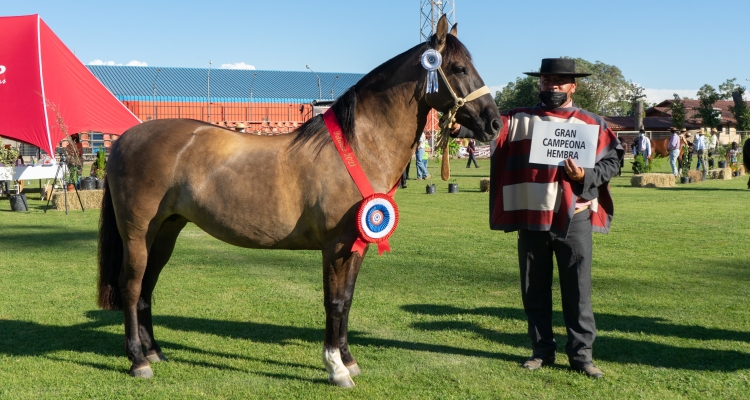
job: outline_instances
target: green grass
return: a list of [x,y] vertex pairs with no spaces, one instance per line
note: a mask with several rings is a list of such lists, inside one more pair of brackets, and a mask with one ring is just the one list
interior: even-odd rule
[[[518,366],[531,353],[520,296],[515,235],[488,230],[488,193],[479,193],[479,178],[489,174],[489,161],[480,159],[481,169],[466,169],[464,159],[452,163],[460,194],[447,194],[447,183],[440,181],[438,165],[430,163],[438,194],[425,195],[425,182],[413,180],[395,195],[401,211],[400,225],[391,240],[392,251],[379,258],[373,250],[361,269],[350,320],[350,344],[363,372],[352,391],[329,386],[320,359],[324,328],[321,262],[319,252],[261,251],[233,247],[217,241],[190,224],[185,229],[155,291],[155,332],[170,362],[152,365],[156,376],[149,381],[127,377],[129,362],[124,355],[122,314],[98,310],[95,305],[97,210],[42,213],[38,195],[31,194],[31,213],[10,213],[8,200],[0,200],[0,398],[447,398],[746,398],[750,392],[750,269],[747,245],[750,209],[745,177],[659,189],[631,188],[628,162],[623,177],[612,180],[616,212],[611,234],[594,234],[593,300],[598,329],[593,356],[607,376],[598,382],[568,370],[564,352],[553,367],[529,373]],[[565,336],[556,281],[554,323],[560,349],[564,348]]]

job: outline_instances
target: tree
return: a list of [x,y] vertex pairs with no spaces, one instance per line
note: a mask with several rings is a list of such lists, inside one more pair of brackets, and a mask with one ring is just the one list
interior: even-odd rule
[[586,72],[593,74],[587,77],[577,79],[578,85],[573,98],[577,105],[582,108],[597,114],[619,116],[632,115],[634,97],[642,94],[642,89],[631,82],[626,80],[618,67],[598,61],[593,63],[580,58],[575,58],[577,71]]
[[671,104],[672,124],[676,129],[681,129],[685,127],[685,122],[686,114],[685,107],[680,96],[675,93],[673,102]]
[[501,114],[507,112],[517,107],[532,107],[540,102],[539,96],[539,78],[530,76],[518,77],[515,82],[510,82],[500,91],[496,91],[495,101]]
[[734,106],[729,107],[737,122],[737,127],[735,128],[739,131],[746,131],[750,130],[750,110],[743,98],[746,88],[738,85],[738,86],[732,93],[732,97],[734,101]]
[[699,90],[697,95],[701,105],[696,109],[702,120],[703,125],[710,128],[715,128],[719,126],[721,113],[720,110],[715,110],[713,106],[715,102],[719,100],[720,96],[711,85],[705,84]]
[[743,87],[736,83],[737,78],[731,78],[733,79],[728,79],[723,83],[718,86],[718,94],[720,100],[727,100],[732,98],[732,93],[739,88]]

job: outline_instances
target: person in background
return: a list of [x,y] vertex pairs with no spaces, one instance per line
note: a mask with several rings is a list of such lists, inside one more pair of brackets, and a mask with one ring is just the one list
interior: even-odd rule
[[423,132],[420,138],[416,153],[417,180],[428,179],[429,175],[427,171],[426,164],[424,161],[425,155],[426,144],[427,140]]
[[645,129],[641,128],[639,131],[639,135],[637,139],[637,147],[638,153],[644,157],[644,164],[647,166],[649,162],[649,159],[652,153],[651,148],[650,140],[645,135]]
[[475,158],[476,147],[476,143],[474,139],[472,138],[468,140],[467,150],[468,154],[468,159],[467,163],[466,168],[470,168],[472,161],[473,161],[475,168],[479,168]]
[[429,143],[426,139],[425,141],[425,145],[422,162],[423,163],[424,171],[425,174],[424,179],[427,179],[431,177],[431,176],[427,171],[429,160],[429,158],[431,154],[432,149],[429,144]]
[[411,157],[405,169],[402,174],[400,185],[401,188],[407,188],[407,183],[406,181],[410,179],[409,176],[411,161]]
[[707,159],[706,155],[707,147],[707,143],[702,130],[698,132],[698,134],[694,142],[694,148],[698,159],[697,161],[696,170],[700,170],[702,166],[704,171],[705,171],[707,167]]
[[669,141],[667,149],[669,153],[669,160],[673,175],[677,178],[679,175],[679,169],[677,165],[677,159],[679,156],[680,151],[682,142],[676,128],[672,127],[671,126],[670,130],[672,134]]
[[244,123],[237,123],[235,126],[235,131],[242,133],[246,132],[245,131],[245,127]]
[[[25,164],[24,160],[22,155],[19,154],[18,158],[15,163],[15,166],[24,166]],[[18,187],[18,192],[19,194],[23,191],[24,187],[24,181],[22,180],[18,180],[20,181],[15,181]]]
[[737,142],[732,142],[731,146],[728,152],[729,164],[733,171],[737,169],[738,163],[738,157],[737,157],[740,151],[738,147]]

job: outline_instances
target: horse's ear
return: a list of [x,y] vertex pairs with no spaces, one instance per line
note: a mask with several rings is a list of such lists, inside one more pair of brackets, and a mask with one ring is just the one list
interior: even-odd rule
[[439,20],[437,26],[436,32],[433,41],[433,48],[438,51],[442,51],[445,45],[446,38],[448,31],[448,23],[447,18],[444,14]]
[[449,33],[455,37],[457,37],[457,23],[455,23],[452,27]]

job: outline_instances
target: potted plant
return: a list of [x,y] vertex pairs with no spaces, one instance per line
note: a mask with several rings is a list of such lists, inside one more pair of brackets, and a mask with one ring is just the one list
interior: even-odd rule
[[[15,165],[20,153],[9,145],[5,146],[2,145],[2,140],[0,140],[0,165],[0,175],[12,179]],[[25,194],[19,193],[13,195],[8,193],[12,211],[29,211]]]
[[67,174],[67,182],[66,190],[71,191],[75,190],[75,185],[78,183],[79,175],[78,167],[73,164],[68,164],[67,169],[68,173]]
[[718,164],[718,168],[726,168],[726,160],[727,148],[720,144],[717,144],[715,151],[715,152],[718,156],[719,159]]
[[683,155],[680,167],[681,167],[681,172],[680,183],[685,184],[690,183],[690,179],[688,174],[690,167],[690,160],[688,156],[689,152],[689,148],[687,145],[683,145],[682,152]]
[[452,180],[451,178],[451,183],[448,184],[448,192],[451,193],[458,193],[458,185],[455,178],[453,178]]
[[631,163],[632,165],[632,169],[634,174],[639,174],[647,172],[648,167],[647,167],[645,163],[645,159],[642,154],[638,154]]
[[95,161],[93,165],[93,173],[97,180],[96,183],[96,189],[104,189],[104,179],[106,172],[106,153],[104,149],[100,149],[97,153]]

